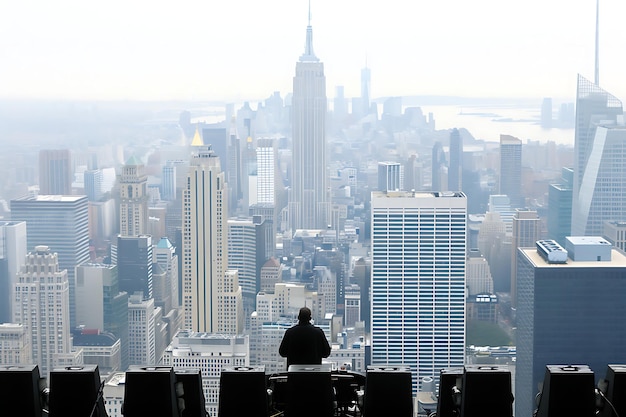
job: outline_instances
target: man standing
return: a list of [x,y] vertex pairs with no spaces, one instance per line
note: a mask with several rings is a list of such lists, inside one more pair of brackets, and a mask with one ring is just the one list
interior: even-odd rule
[[283,357],[287,357],[287,367],[293,364],[321,364],[322,359],[330,356],[331,348],[325,335],[322,329],[311,324],[311,310],[306,307],[302,307],[299,312],[298,319],[300,323],[286,330],[279,349],[279,354]]

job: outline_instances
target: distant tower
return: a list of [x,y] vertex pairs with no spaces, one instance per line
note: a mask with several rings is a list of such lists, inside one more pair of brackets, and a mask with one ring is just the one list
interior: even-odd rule
[[72,173],[71,155],[68,149],[60,150],[41,150],[39,153],[39,178],[40,194],[49,195],[71,195]]
[[522,154],[522,140],[509,135],[500,135],[500,194],[508,195],[512,207],[516,208],[525,206],[522,194],[521,166]]
[[276,185],[276,152],[273,139],[259,139],[257,142],[256,154],[257,160],[257,174],[258,178],[257,183],[257,204],[276,205],[275,193]]
[[167,314],[170,308],[179,308],[179,293],[180,289],[178,283],[178,255],[176,255],[175,248],[167,237],[162,237],[159,241],[153,248],[153,254],[154,264],[158,265],[160,269],[164,271],[166,275],[165,291],[166,291],[165,297],[169,299],[171,305],[165,308],[164,314]]
[[572,168],[562,168],[561,180],[555,184],[550,184],[548,195],[548,208],[547,231],[549,239],[557,241],[561,246],[565,246],[565,237],[571,235],[572,205],[572,198],[573,172]]
[[372,239],[371,312],[371,352],[373,365],[410,366],[413,376],[413,393],[417,392],[423,377],[431,377],[438,381],[441,368],[464,366],[465,346],[466,235],[467,197],[462,193],[450,193],[372,192]]
[[38,246],[25,257],[25,262],[18,273],[14,290],[15,300],[13,315],[13,322],[24,325],[26,333],[30,334],[33,358],[33,363],[39,364],[41,373],[45,375],[54,368],[54,358],[56,354],[68,354],[71,350],[69,296],[69,284],[66,271],[59,268],[58,255],[51,252],[48,246]]
[[368,115],[370,111],[371,87],[371,70],[367,66],[361,69],[361,92],[362,116],[364,117]]
[[143,163],[133,156],[126,163],[122,168],[122,173],[118,177],[118,182],[120,193],[120,236],[138,236],[147,233],[148,215],[147,177]]
[[238,271],[239,281],[241,288],[246,316],[254,311],[255,299],[259,289],[257,282],[256,257],[257,243],[256,227],[251,218],[244,219],[228,219],[228,268]]
[[404,189],[403,181],[404,179],[404,168],[401,163],[393,162],[378,162],[378,191],[399,191]]
[[27,251],[27,229],[26,222],[22,221],[0,221],[0,323],[11,323],[13,299],[12,295],[16,280],[16,275],[24,261]]
[[139,236],[118,236],[114,254],[115,262],[118,266],[119,286],[120,290],[126,292],[130,295],[140,292],[143,294],[144,299],[153,298],[153,251],[152,238],[149,234]]
[[172,161],[169,161],[162,167],[161,198],[165,201],[174,201],[176,198],[176,189],[177,185],[176,176],[176,171],[177,167]]
[[340,123],[344,121],[347,116],[348,112],[348,102],[345,97],[344,86],[336,86],[335,91],[335,97],[333,103],[333,114],[334,120]]
[[604,222],[608,220],[621,220],[626,218],[626,156],[626,128],[624,124],[622,102],[615,97],[579,75],[576,108],[574,179],[572,194],[572,227],[571,234],[577,236],[599,236],[602,232]]
[[257,183],[258,179],[257,162],[257,152],[254,146],[253,139],[249,136],[246,141],[245,149],[243,150],[242,161],[242,167],[243,171],[241,176],[241,180],[243,197],[243,206],[244,212],[248,212],[250,205],[257,204]]
[[296,64],[296,74],[293,80],[292,117],[292,137],[293,143],[292,160],[292,183],[289,204],[289,221],[292,230],[301,229],[326,229],[330,221],[329,182],[327,172],[326,153],[325,120],[327,108],[326,89],[326,82],[323,65],[315,55],[313,49],[312,29],[309,15],[305,51]]
[[157,360],[156,355],[155,312],[154,299],[144,300],[141,293],[130,295],[128,303],[128,322],[129,344],[129,365],[155,365]]
[[94,170],[88,170],[84,171],[84,189],[89,201],[99,201],[103,194],[103,172],[99,168]]
[[243,197],[242,188],[242,178],[241,162],[242,158],[241,151],[241,142],[237,132],[237,126],[236,119],[233,115],[231,119],[228,147],[228,162],[227,167],[223,167],[225,173],[227,177],[226,180],[228,184],[229,195],[228,199],[229,207],[229,215],[234,215],[237,210],[239,201]]
[[238,280],[237,272],[227,270],[228,261],[227,230],[227,189],[219,158],[213,152],[210,146],[205,146],[198,137],[192,144],[193,150],[185,189],[183,193],[183,220],[182,243],[184,328],[195,331],[217,333],[238,334],[242,329],[243,320],[242,295]]
[[59,269],[67,270],[70,292],[70,320],[73,327],[75,323],[75,267],[89,260],[88,202],[86,196],[40,195],[36,197],[27,196],[10,201],[12,220],[26,221],[27,225],[27,247],[33,248],[40,245],[50,246],[50,250],[58,254]]
[[84,263],[76,267],[77,285],[76,289],[77,299],[76,305],[77,317],[77,325],[84,325],[86,329],[97,329],[101,331],[110,332],[121,340],[121,361],[123,369],[128,368],[128,293],[120,292],[116,265],[106,264]]
[[481,254],[479,250],[474,249],[469,251],[469,255],[467,259],[466,272],[467,276],[466,281],[469,296],[474,295],[487,293],[488,294],[493,294],[493,280],[491,274],[489,265],[485,257]]
[[447,191],[447,163],[444,150],[441,142],[436,142],[433,147],[432,151],[431,170],[431,191]]
[[448,191],[462,191],[462,181],[463,159],[463,145],[462,138],[458,129],[454,128],[450,135],[449,167],[448,170]]
[[541,239],[541,221],[536,211],[527,209],[516,209],[512,222],[511,263],[511,304],[514,309],[517,305],[517,274],[516,261],[519,248],[531,248],[535,246],[535,242]]

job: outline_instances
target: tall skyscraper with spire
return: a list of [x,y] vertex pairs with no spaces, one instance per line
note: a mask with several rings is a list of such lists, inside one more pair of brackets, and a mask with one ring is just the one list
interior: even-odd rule
[[370,110],[371,88],[371,72],[370,68],[366,66],[361,69],[361,89],[362,111],[362,116],[367,116]]
[[626,188],[626,144],[626,127],[623,116],[623,109],[621,101],[595,84],[578,75],[574,159],[574,180],[572,192],[572,226],[571,235],[578,236],[602,235],[603,225],[606,220],[622,220],[626,218]]
[[242,291],[239,285],[237,271],[227,270],[228,261],[227,232],[227,188],[219,157],[214,154],[210,146],[205,146],[197,134],[192,143],[193,150],[185,188],[183,192],[183,233],[182,246],[183,268],[183,303],[185,328],[193,331],[213,333],[238,334],[243,328]]
[[293,143],[291,189],[289,204],[289,220],[292,230],[298,229],[327,228],[330,217],[330,201],[328,185],[325,127],[325,121],[327,108],[326,83],[323,64],[316,56],[313,50],[312,28],[310,22],[310,9],[309,11],[309,23],[307,27],[305,51],[296,64],[296,74],[293,80],[292,137]]

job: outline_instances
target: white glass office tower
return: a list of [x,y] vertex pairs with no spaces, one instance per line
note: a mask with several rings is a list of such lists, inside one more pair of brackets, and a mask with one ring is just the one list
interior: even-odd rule
[[372,365],[397,365],[410,366],[413,376],[413,392],[417,391],[423,377],[432,377],[437,381],[442,368],[464,366],[465,325],[465,274],[467,197],[462,193],[372,192],[372,264],[371,287],[372,300],[371,323]]

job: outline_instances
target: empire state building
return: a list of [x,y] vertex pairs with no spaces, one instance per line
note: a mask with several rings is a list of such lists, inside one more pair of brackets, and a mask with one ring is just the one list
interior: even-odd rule
[[292,136],[293,145],[292,158],[292,181],[289,202],[289,223],[292,230],[301,229],[326,229],[330,218],[330,202],[328,184],[325,127],[325,120],[327,108],[326,83],[323,65],[313,52],[312,31],[309,13],[309,23],[307,27],[305,52],[296,64],[296,74],[293,79]]

